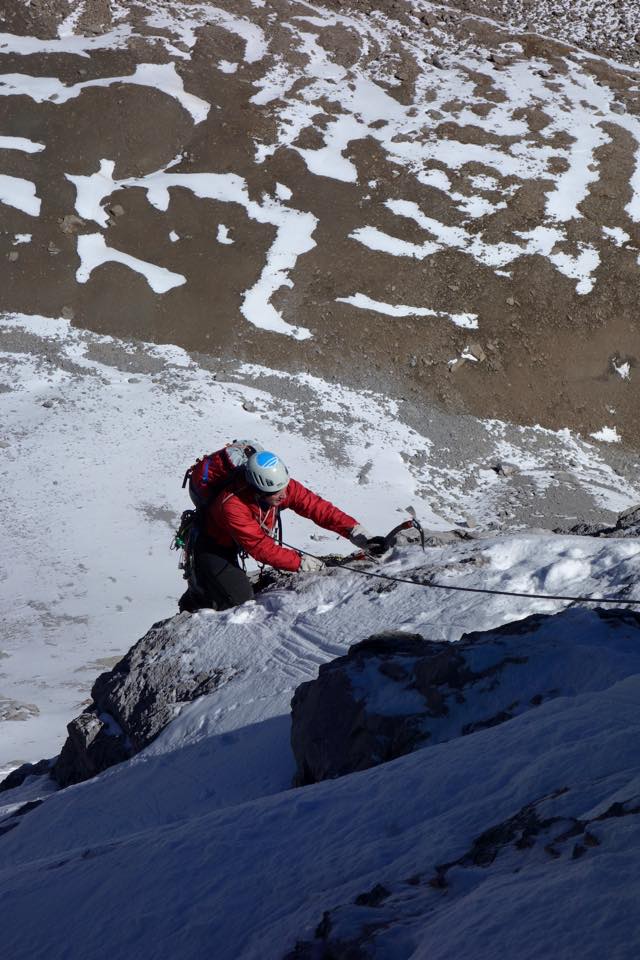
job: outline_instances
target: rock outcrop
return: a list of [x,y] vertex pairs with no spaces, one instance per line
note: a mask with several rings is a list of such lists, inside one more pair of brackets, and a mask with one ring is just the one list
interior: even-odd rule
[[181,705],[211,692],[233,674],[217,668],[208,673],[192,666],[188,659],[175,651],[176,624],[180,617],[156,623],[148,632],[112,670],[99,675],[92,689],[93,703],[67,726],[68,738],[50,774],[62,787],[91,778],[103,770],[132,756],[147,746],[176,715]]
[[617,538],[640,537],[640,505],[636,505],[619,514],[615,525],[580,523],[572,527],[567,531],[557,531],[578,535]]
[[431,641],[420,636],[397,633],[376,635],[350,648],[347,655],[320,666],[318,679],[299,685],[292,702],[292,745],[297,765],[295,785],[304,785],[362,770],[394,759],[419,748],[464,736],[509,720],[553,698],[598,689],[618,678],[616,648],[622,643],[627,657],[640,668],[640,615],[624,610],[568,609],[554,616],[538,615],[485,632],[467,634],[456,644]]

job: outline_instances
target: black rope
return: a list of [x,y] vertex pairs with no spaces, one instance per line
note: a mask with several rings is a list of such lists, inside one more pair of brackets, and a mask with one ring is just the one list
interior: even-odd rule
[[[606,597],[593,597],[562,595],[545,595],[485,588],[478,588],[455,585],[446,585],[429,581],[421,581],[399,577],[393,577],[389,575],[361,569],[348,565],[340,563],[339,567],[361,575],[385,580],[398,583],[402,583],[429,588],[463,592],[496,595],[531,599],[603,604],[631,605],[640,605],[640,600],[628,600]],[[298,548],[291,548],[317,559],[323,559]],[[282,546],[290,546],[284,542]]]

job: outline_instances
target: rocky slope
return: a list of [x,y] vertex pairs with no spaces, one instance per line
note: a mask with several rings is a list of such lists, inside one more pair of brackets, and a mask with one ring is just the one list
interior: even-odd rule
[[271,3],[104,3],[5,5],[0,91],[4,117],[2,196],[5,218],[2,252],[7,260],[2,308],[72,317],[80,327],[326,375],[484,416],[617,435],[632,446],[639,441],[632,386],[638,349],[635,306],[640,237],[637,162],[639,135],[637,73],[576,48],[578,42],[632,61],[633,41],[626,11],[604,18],[585,2],[576,18],[559,5],[465,4],[461,9],[426,2],[313,6],[281,0]]

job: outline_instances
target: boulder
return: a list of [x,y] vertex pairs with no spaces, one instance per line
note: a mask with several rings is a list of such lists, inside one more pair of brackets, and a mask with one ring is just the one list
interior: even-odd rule
[[[293,697],[291,742],[296,762],[296,787],[370,768],[416,750],[501,724],[554,698],[602,688],[628,674],[623,671],[640,667],[640,615],[629,611],[569,608],[556,615],[536,615],[489,631],[466,634],[455,644],[402,633],[379,634],[351,647],[346,655],[320,666],[317,679],[299,685]],[[617,647],[624,647],[624,658],[617,659]]]

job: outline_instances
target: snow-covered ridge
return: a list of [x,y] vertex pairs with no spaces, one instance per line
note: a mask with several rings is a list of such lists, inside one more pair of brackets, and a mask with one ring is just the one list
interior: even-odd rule
[[[477,956],[489,960],[516,938],[535,945],[554,943],[557,958],[595,957],[605,941],[622,959],[630,958],[639,916],[627,875],[638,853],[637,687],[637,616],[599,615],[577,610],[545,626],[557,663],[568,670],[566,695],[545,697],[520,716],[352,776],[292,791],[288,712],[292,689],[361,636],[387,628],[454,640],[470,629],[490,629],[533,612],[557,612],[558,604],[514,598],[449,595],[407,584],[379,591],[351,571],[336,569],[270,592],[237,610],[181,615],[174,620],[175,655],[189,658],[195,670],[234,672],[220,688],[186,707],[145,752],[92,781],[48,797],[34,780],[4,797],[1,843],[0,889],[13,903],[2,933],[16,960],[38,953],[62,899],[77,897],[74,941],[48,945],[52,957],[106,956],[134,951],[138,936],[161,936],[166,949],[195,960],[215,935],[220,958],[280,958],[296,944],[375,939],[381,956],[402,955],[428,938],[435,956],[442,958],[474,928]],[[534,535],[492,539],[427,550],[399,550],[385,567],[389,575],[430,576],[444,582],[629,594],[639,575],[640,548],[636,542]],[[547,692],[555,672],[533,653],[542,693]],[[607,668],[595,672],[579,653],[583,643]],[[142,917],[133,892],[143,884],[146,908]],[[40,909],[32,920],[33,890],[37,878]],[[611,649],[597,623],[611,626]],[[506,882],[521,908],[503,894]],[[529,631],[522,649],[535,641]],[[332,922],[318,926],[327,911]],[[525,946],[523,957],[538,955]]]

